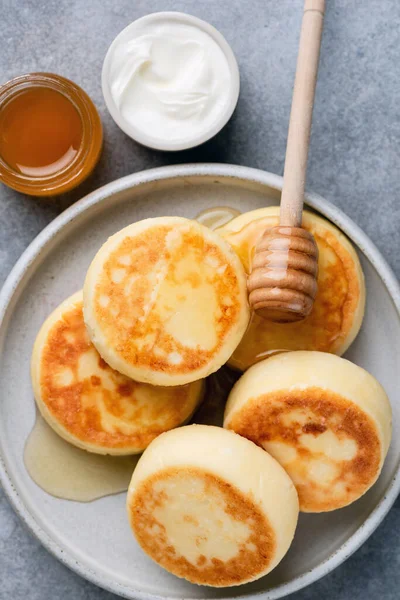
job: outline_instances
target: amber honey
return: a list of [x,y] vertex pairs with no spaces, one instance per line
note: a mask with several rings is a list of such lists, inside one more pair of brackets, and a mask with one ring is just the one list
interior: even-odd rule
[[74,83],[57,75],[38,73],[15,78],[0,88],[0,180],[17,190],[28,194],[42,196],[56,194],[67,191],[80,183],[91,173],[99,157],[102,143],[102,128],[99,116],[93,103],[84,91]]
[[76,157],[82,141],[82,121],[76,108],[63,94],[50,88],[42,87],[33,87],[32,89],[24,90],[7,102],[0,114],[0,153],[3,159],[11,168],[24,174],[34,176],[51,175],[70,165]]

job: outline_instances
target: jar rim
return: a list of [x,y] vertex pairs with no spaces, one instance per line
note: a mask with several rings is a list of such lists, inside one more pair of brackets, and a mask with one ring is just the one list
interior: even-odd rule
[[[57,74],[42,72],[36,72],[17,76],[0,86],[0,109],[23,91],[31,89],[35,87],[48,88],[60,93],[72,104],[77,111],[82,125],[82,138],[76,154],[72,161],[64,167],[52,174],[40,176],[32,176],[21,173],[12,167],[0,156],[0,181],[19,191],[33,192],[45,189],[47,194],[57,193],[58,188],[74,187],[74,181],[78,180],[84,169],[93,145],[93,132],[97,123],[101,126],[101,122],[96,108],[90,98],[82,88],[70,80]],[[97,162],[101,148],[102,136],[101,132],[100,144],[93,165]]]

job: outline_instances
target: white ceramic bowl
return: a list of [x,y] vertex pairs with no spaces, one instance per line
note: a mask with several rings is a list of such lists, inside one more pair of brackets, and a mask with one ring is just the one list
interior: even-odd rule
[[269,173],[238,166],[201,164],[159,168],[128,176],[100,188],[66,210],[42,231],[20,258],[5,284],[0,296],[0,480],[14,508],[30,529],[59,560],[84,577],[113,592],[135,600],[161,600],[180,599],[213,600],[222,599],[270,600],[284,597],[324,576],[351,555],[371,534],[389,510],[400,490],[400,290],[394,275],[370,240],[347,216],[316,194],[306,195],[307,205],[332,221],[351,238],[357,249],[366,276],[367,294],[366,314],[360,333],[345,356],[370,371],[386,388],[393,407],[393,439],[380,479],[359,501],[339,511],[317,515],[301,514],[292,548],[272,573],[256,582],[238,588],[216,589],[194,586],[167,573],[145,556],[133,538],[127,522],[124,492],[85,504],[61,500],[45,494],[30,478],[23,463],[24,444],[35,420],[35,408],[29,373],[30,354],[35,337],[45,317],[65,298],[81,287],[88,266],[97,250],[106,238],[130,222],[157,215],[177,215],[193,217],[206,208],[226,205],[244,211],[278,203],[283,178]]
[[[180,12],[157,12],[145,16],[133,22],[120,32],[108,49],[102,68],[102,90],[106,105],[112,117],[118,126],[130,137],[142,145],[158,150],[169,151],[179,151],[195,147],[207,141],[217,134],[226,124],[231,117],[237,104],[240,88],[240,78],[238,65],[232,49],[221,33],[214,27],[208,23],[196,17]],[[128,122],[122,115],[115,103],[110,90],[110,72],[114,51],[117,45],[135,37],[138,26],[154,23],[162,23],[167,19],[172,19],[180,23],[193,25],[207,33],[219,46],[225,55],[231,75],[231,82],[229,102],[212,125],[201,132],[183,140],[163,140],[152,136]]]

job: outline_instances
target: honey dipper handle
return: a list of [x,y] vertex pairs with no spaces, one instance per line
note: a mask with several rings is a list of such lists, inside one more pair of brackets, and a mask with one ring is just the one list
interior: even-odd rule
[[314,99],[318,67],[325,6],[325,0],[305,0],[295,80],[289,126],[280,213],[280,224],[286,226],[300,227],[302,222],[302,215],[309,143]]

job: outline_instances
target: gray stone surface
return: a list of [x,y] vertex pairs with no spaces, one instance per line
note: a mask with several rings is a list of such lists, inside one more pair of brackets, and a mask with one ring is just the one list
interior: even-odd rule
[[[0,186],[0,277],[1,283],[26,246],[47,223],[72,202],[97,187],[118,177],[150,167],[181,162],[206,161],[238,163],[282,173],[302,4],[302,0],[169,0],[68,0],[0,0],[0,83],[23,72],[44,70],[62,74],[82,85],[99,107],[105,128],[105,146],[101,161],[92,178],[77,190],[61,198],[39,202]],[[400,179],[398,174],[400,154],[399,77],[400,51],[400,3],[396,0],[376,1],[328,0],[309,164],[308,188],[319,193],[341,208],[363,228],[380,249],[399,277],[400,271],[399,235],[400,215]],[[157,10],[182,10],[208,20],[223,32],[235,51],[240,66],[242,89],[236,114],[222,133],[201,148],[176,154],[163,154],[141,148],[120,132],[107,113],[101,94],[100,77],[101,64],[109,44],[120,30],[137,17]],[[0,599],[56,600],[60,598],[111,600],[112,596],[81,579],[57,562],[24,528],[0,491]],[[398,500],[387,518],[366,544],[342,566],[319,582],[292,596],[294,600],[313,600],[319,598],[347,600],[375,599],[396,600],[400,597],[400,504]]]

